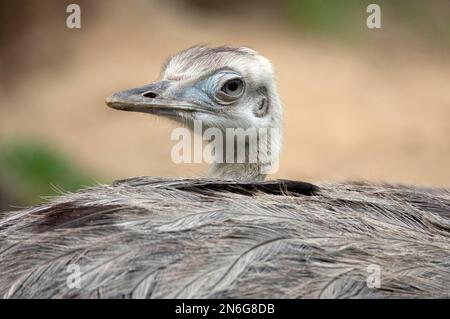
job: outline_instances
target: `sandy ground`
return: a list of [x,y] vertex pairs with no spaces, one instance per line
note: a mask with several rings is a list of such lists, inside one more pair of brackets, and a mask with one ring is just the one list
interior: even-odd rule
[[144,84],[155,80],[166,57],[179,50],[197,43],[249,45],[270,58],[275,66],[285,110],[284,148],[279,171],[273,178],[289,178],[315,181],[355,179],[450,186],[450,61],[425,50],[419,51],[400,43],[374,49],[370,41],[357,48],[336,42],[303,37],[292,31],[250,17],[244,22],[216,19],[201,19],[197,16],[184,15],[166,7],[149,10],[148,5],[141,3],[132,8],[116,3],[105,10],[77,31],[65,31],[64,41],[70,42],[71,55],[57,66],[31,73],[12,90],[2,92],[0,111],[0,135],[2,139],[18,136],[31,136],[49,141],[71,156],[75,162],[109,179],[140,175],[179,176],[203,176],[206,165],[176,165],[170,161],[170,132],[175,126],[170,122],[142,114],[118,112],[107,108],[103,100],[112,92]]

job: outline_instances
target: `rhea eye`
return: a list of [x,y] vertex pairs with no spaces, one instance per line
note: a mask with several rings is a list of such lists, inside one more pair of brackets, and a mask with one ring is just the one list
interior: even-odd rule
[[232,96],[236,96],[240,94],[242,92],[243,88],[243,81],[240,79],[234,79],[228,81],[223,85],[222,90],[225,93]]
[[240,79],[236,78],[238,79],[233,79],[229,80],[222,85],[221,89],[217,92],[216,96],[219,101],[226,103],[230,103],[234,101],[242,95],[244,90],[244,82]]

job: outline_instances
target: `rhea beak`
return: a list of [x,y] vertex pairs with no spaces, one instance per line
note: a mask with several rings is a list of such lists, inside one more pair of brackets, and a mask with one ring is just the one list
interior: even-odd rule
[[173,90],[168,90],[175,84],[171,81],[163,80],[145,86],[124,91],[116,93],[106,99],[106,104],[110,107],[119,110],[137,112],[147,113],[172,117],[178,116],[180,112],[189,113],[198,111],[199,112],[210,112],[211,110],[207,107],[199,105],[189,101],[182,97],[182,94],[175,94]]

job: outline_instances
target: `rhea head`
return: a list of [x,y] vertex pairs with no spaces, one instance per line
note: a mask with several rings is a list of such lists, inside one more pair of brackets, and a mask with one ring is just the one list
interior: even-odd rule
[[[203,130],[210,128],[216,128],[221,130],[225,137],[227,128],[245,130],[252,128],[262,131],[275,128],[281,131],[282,121],[282,106],[277,92],[272,65],[267,59],[248,47],[222,47],[212,48],[197,46],[182,51],[170,58],[163,68],[161,79],[151,84],[113,94],[106,101],[107,105],[118,110],[148,113],[168,118],[184,124],[193,129],[195,121],[201,121]],[[224,163],[217,161],[211,167],[208,176],[244,180],[253,180],[264,179],[265,175],[261,170],[261,163]],[[279,138],[271,143],[270,147],[272,155],[280,153],[281,143],[281,133]]]

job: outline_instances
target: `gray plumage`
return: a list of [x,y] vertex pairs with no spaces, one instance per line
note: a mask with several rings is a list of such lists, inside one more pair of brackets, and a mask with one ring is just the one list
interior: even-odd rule
[[[450,191],[445,189],[357,183],[325,184],[318,188],[310,184],[291,181],[261,181],[267,174],[261,169],[281,148],[281,135],[270,144],[271,155],[256,162],[226,163],[217,155],[209,173],[210,177],[228,178],[232,180],[138,178],[117,182],[110,186],[105,185],[62,196],[50,203],[16,212],[3,213],[0,218],[0,296],[7,298],[337,298],[416,298],[449,297],[450,273]],[[202,121],[205,128],[276,128],[281,130],[283,113],[270,62],[255,51],[244,47],[238,48],[222,47],[216,48],[194,47],[178,53],[166,63],[161,80],[145,86],[117,93],[107,99],[107,104],[115,109],[160,115],[193,127],[194,121]],[[80,269],[80,288],[69,285],[73,273],[68,271],[74,265]],[[373,286],[373,269],[378,269],[379,286]],[[226,88],[234,81],[234,90]]]
[[[8,298],[239,298],[429,298],[450,296],[450,190],[443,189],[357,183],[324,184],[318,189],[309,184],[289,181],[247,182],[240,183],[200,179],[184,179],[178,180],[141,177],[87,189],[62,196],[47,204],[15,212],[3,213],[0,222],[0,296]],[[71,288],[66,285],[69,264],[79,265],[81,270],[81,288]],[[370,264],[380,266],[380,288],[370,288],[366,283]]]

